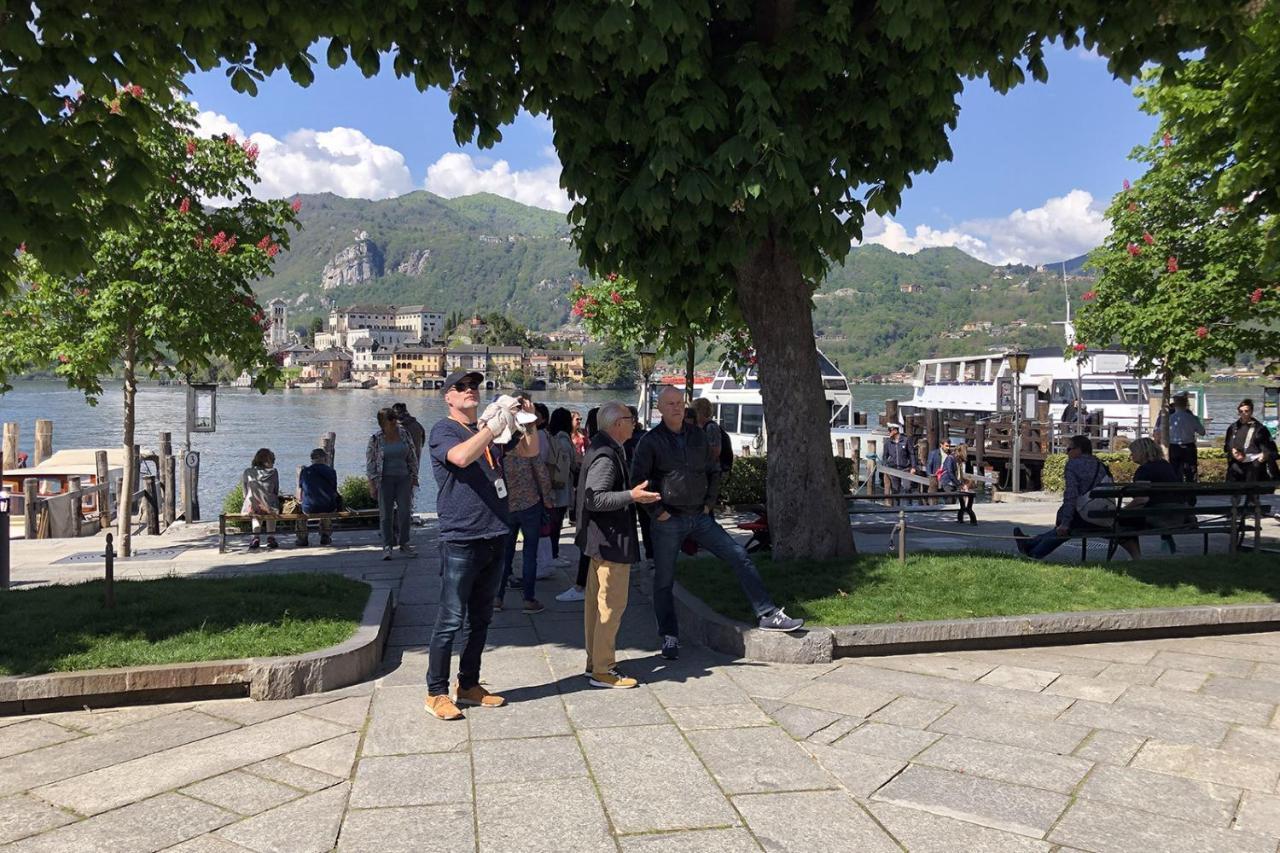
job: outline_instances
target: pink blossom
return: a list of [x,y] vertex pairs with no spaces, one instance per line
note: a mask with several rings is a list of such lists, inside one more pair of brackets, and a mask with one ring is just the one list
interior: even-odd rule
[[70,362],[70,358],[64,354],[58,354],[58,360],[60,364],[66,364]]
[[270,235],[265,235],[256,245],[257,249],[265,250],[271,243],[271,239]]
[[1167,148],[1171,147],[1172,143],[1172,136],[1167,132],[1162,135],[1162,143],[1163,147]]
[[77,288],[75,292],[77,296],[84,297],[89,296],[89,290],[86,288]]
[[1154,239],[1149,232],[1143,232],[1142,238],[1145,243],[1149,245],[1154,245]]
[[140,85],[134,84],[129,84],[124,88],[124,92],[136,98],[141,98],[144,94],[144,90]]
[[1205,339],[1209,334],[1209,329],[1204,326],[1199,326],[1195,331],[1195,333],[1199,339]]
[[1264,290],[1261,288],[1257,288],[1251,293],[1250,298],[1251,303],[1256,304],[1260,303],[1264,295]]
[[300,198],[295,198],[291,204],[291,208],[294,213],[298,213],[301,209],[302,205]]
[[1085,344],[1081,343],[1077,343],[1073,345],[1074,352],[1084,352],[1087,348]]
[[234,146],[237,144],[237,140],[235,134],[228,134],[224,140],[225,144],[229,146]]
[[612,272],[606,276],[607,280],[612,283],[617,281],[619,276],[616,272]]
[[1123,189],[1127,191],[1131,186],[1129,179],[1125,179],[1123,182]]
[[617,290],[611,291],[610,298],[612,302],[616,305],[621,304],[623,300],[621,295]]
[[279,253],[280,249],[279,244],[273,243],[267,247],[266,251],[268,258],[273,258]]
[[180,203],[179,208],[180,213],[185,214],[189,212],[190,208],[190,197],[184,197]]
[[1085,301],[1093,301],[1096,297],[1096,291],[1090,290],[1082,294],[1082,299]]
[[192,156],[196,153],[197,145],[195,138],[189,138],[186,142],[186,152],[188,156]]
[[1129,243],[1126,248],[1127,252],[1132,256],[1135,257],[1139,255],[1141,251],[1140,247],[1134,243]]
[[243,150],[251,163],[256,163],[259,152],[259,148],[257,144],[249,142],[247,139],[242,146]]
[[115,99],[110,102],[109,107],[109,111],[113,114],[118,115],[122,113],[120,103],[118,99]]
[[1170,256],[1167,260],[1167,268],[1168,272],[1173,273],[1178,271],[1178,264],[1176,256]]

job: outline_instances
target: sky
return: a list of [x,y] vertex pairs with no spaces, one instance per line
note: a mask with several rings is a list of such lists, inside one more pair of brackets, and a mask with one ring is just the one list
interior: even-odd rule
[[[997,95],[982,80],[967,83],[956,130],[950,132],[954,158],[931,173],[917,175],[898,212],[887,218],[869,215],[863,239],[908,254],[930,246],[955,246],[991,263],[1045,263],[1077,256],[1098,245],[1109,231],[1103,211],[1124,180],[1138,177],[1139,167],[1127,158],[1134,146],[1149,141],[1156,120],[1140,111],[1130,83],[1114,80],[1102,58],[1083,50],[1054,50],[1048,55],[1049,83],[1022,85],[1006,95]],[[262,83],[256,97],[235,93],[222,70],[187,77],[204,134],[231,133],[260,145],[258,194],[268,198],[326,191],[349,197],[379,199],[423,189],[449,197],[489,191],[534,206],[565,211],[570,203],[558,184],[559,170],[548,119],[523,114],[504,131],[504,141],[488,151],[455,142],[444,91],[418,92],[410,81],[396,79],[389,69],[368,80],[351,64],[335,71],[320,62],[312,86],[301,89],[282,72]]]

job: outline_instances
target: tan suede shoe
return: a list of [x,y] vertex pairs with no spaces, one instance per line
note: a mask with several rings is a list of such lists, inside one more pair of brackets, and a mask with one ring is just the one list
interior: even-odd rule
[[485,708],[493,708],[500,707],[506,704],[506,700],[502,697],[491,693],[480,685],[464,689],[457,685],[455,692],[457,704],[462,705],[478,706]]
[[452,699],[446,694],[428,696],[424,703],[425,710],[430,714],[440,720],[459,720],[465,718]]

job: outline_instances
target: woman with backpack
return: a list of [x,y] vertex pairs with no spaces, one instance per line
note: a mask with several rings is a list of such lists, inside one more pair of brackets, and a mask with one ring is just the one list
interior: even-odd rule
[[[1028,536],[1018,527],[1012,528],[1018,549],[1025,556],[1035,559],[1043,559],[1068,540],[1072,530],[1089,529],[1109,530],[1105,518],[1098,514],[1115,508],[1115,499],[1090,497],[1091,490],[1101,485],[1112,485],[1114,481],[1108,468],[1092,454],[1092,441],[1084,434],[1071,437],[1067,452],[1068,460],[1064,471],[1065,481],[1063,501],[1058,511],[1055,528],[1034,537]],[[1140,556],[1137,537],[1130,537],[1117,542],[1134,560]]]

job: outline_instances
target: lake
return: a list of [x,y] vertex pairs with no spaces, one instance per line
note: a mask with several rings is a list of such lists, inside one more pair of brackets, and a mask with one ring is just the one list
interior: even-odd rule
[[[365,446],[376,427],[375,412],[400,400],[427,428],[447,414],[440,392],[393,389],[349,390],[290,389],[263,394],[247,389],[219,388],[217,396],[217,433],[192,435],[192,448],[201,452],[200,497],[202,519],[216,518],[226,493],[232,489],[259,446],[275,451],[283,489],[291,492],[296,466],[309,463],[309,454],[327,431],[336,432],[336,467],[340,477],[363,476]],[[20,423],[20,450],[31,453],[36,418],[54,420],[54,449],[118,446],[123,425],[121,385],[108,385],[96,407],[87,404],[83,395],[51,380],[18,381],[12,391],[0,397],[0,421]],[[138,392],[137,441],[144,449],[157,447],[159,431],[171,431],[176,453],[184,440],[185,388],[181,386],[144,386]],[[1244,396],[1261,397],[1260,388],[1241,386],[1208,387],[1210,433],[1221,434],[1234,416],[1235,404]],[[612,398],[635,403],[634,391],[552,391],[534,393],[534,398],[553,409],[560,406],[581,412]],[[909,386],[853,385],[854,409],[881,413],[885,399],[910,399]],[[416,501],[419,511],[435,509],[435,489],[428,472],[424,472],[424,486]]]

